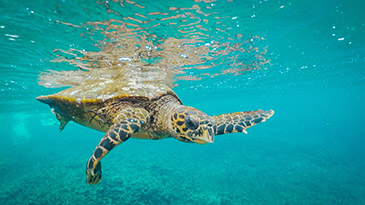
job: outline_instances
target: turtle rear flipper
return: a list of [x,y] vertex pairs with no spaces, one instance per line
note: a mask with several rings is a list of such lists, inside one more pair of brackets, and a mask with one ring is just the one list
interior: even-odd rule
[[61,132],[67,124],[69,121],[69,120],[63,117],[59,114],[53,111],[53,108],[52,111],[56,116],[60,123],[59,130]]
[[256,124],[263,122],[267,119],[268,119],[274,114],[273,110],[266,111],[260,110],[255,111],[241,112],[240,112],[225,114],[220,115],[212,117],[216,123],[216,129],[215,134],[218,135],[237,132],[242,132],[247,133],[246,130],[247,128],[251,127]]

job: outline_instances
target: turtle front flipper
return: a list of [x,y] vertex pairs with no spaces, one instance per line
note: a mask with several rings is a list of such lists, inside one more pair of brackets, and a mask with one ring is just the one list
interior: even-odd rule
[[241,112],[240,112],[225,114],[220,115],[212,117],[216,124],[215,134],[218,135],[237,132],[242,132],[247,133],[246,130],[247,128],[251,127],[256,124],[263,122],[267,119],[268,119],[274,114],[273,110],[266,111],[260,110],[255,111]]
[[[126,113],[121,113],[123,117],[117,124],[112,125],[101,140],[91,156],[87,164],[87,172],[86,170],[87,177],[87,184],[97,184],[100,180],[102,176],[100,160],[113,149],[113,148],[129,139],[132,135],[140,130],[145,124],[148,118],[147,116],[140,112],[139,116],[135,111],[132,110]],[[117,118],[120,119],[120,117]]]

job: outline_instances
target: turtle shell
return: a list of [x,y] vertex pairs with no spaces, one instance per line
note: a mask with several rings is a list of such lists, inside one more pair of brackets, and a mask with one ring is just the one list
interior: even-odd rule
[[100,109],[108,109],[111,104],[123,101],[128,101],[133,103],[137,106],[145,105],[166,95],[171,95],[180,101],[176,94],[167,86],[165,85],[149,83],[142,84],[138,83],[128,82],[128,84],[116,83],[112,80],[98,83],[85,84],[69,88],[52,95],[42,96],[37,97],[37,100],[47,104],[52,108],[52,112],[56,114],[58,119],[61,123],[60,130],[71,120],[88,127],[105,132],[110,127],[113,122],[108,119],[104,119],[100,113]]
[[117,84],[113,81],[107,81],[94,84],[76,86],[69,88],[52,95],[38,97],[37,99],[42,99],[46,97],[53,100],[62,99],[67,99],[70,101],[74,101],[78,103],[88,103],[92,102],[97,103],[102,102],[113,99],[128,98],[145,98],[145,100],[152,100],[168,94],[173,95],[177,97],[175,93],[167,86],[163,85],[128,83],[129,85]]

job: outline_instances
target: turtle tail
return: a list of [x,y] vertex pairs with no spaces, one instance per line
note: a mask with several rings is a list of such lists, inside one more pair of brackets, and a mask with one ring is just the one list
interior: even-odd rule
[[256,124],[263,122],[267,119],[268,119],[274,114],[273,110],[266,111],[260,110],[255,111],[241,112],[240,112],[225,114],[220,115],[212,117],[216,124],[215,134],[218,135],[237,132],[242,132],[247,133],[246,130],[247,128],[251,127]]

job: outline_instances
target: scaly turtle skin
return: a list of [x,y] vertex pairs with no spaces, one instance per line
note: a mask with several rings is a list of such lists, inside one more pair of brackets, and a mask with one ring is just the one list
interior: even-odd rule
[[183,105],[178,97],[169,87],[165,86],[149,84],[141,85],[117,85],[107,82],[103,83],[71,87],[53,95],[41,96],[36,99],[49,105],[61,124],[59,129],[62,130],[70,120],[83,125],[106,133],[95,149],[87,163],[87,183],[91,184],[95,184],[99,182],[102,176],[100,160],[110,151],[115,147],[130,138],[147,139],[154,139],[173,138],[185,142],[193,142],[201,144],[212,143],[215,135],[219,135],[236,132],[246,132],[246,129],[271,117],[275,113],[271,110],[267,111],[258,110],[256,111],[231,113],[211,117],[197,109]]

